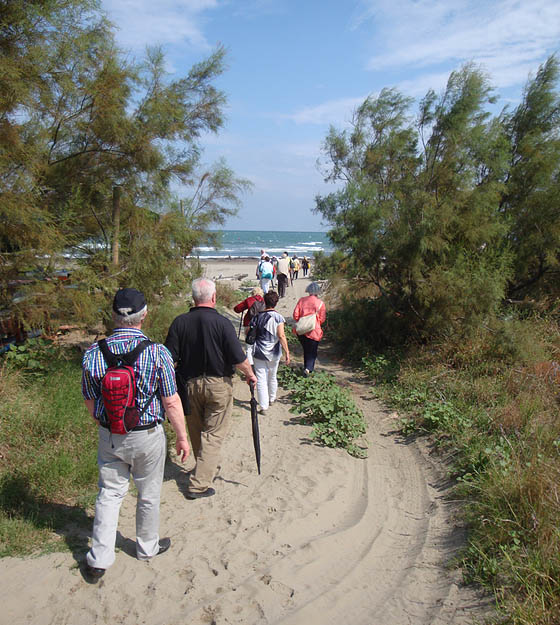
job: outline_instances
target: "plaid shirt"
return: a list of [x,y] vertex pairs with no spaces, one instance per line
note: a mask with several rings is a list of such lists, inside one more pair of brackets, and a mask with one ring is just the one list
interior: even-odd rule
[[[147,425],[156,421],[163,421],[165,414],[160,398],[174,395],[177,389],[173,361],[170,353],[166,347],[160,344],[154,343],[143,350],[134,365],[137,388],[136,396],[138,409],[142,410],[156,389],[157,393],[140,419],[139,425]],[[101,393],[101,380],[108,368],[96,341],[86,352],[83,359],[82,384],[82,393],[85,399],[95,400],[95,408],[94,415],[96,419],[106,421]],[[147,338],[140,330],[133,328],[116,328],[107,339],[107,343],[111,351],[116,354],[126,353],[134,349],[139,342]]]

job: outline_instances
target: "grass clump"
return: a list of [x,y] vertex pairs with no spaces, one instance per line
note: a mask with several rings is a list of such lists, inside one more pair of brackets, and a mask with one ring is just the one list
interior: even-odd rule
[[395,363],[391,355],[364,359],[364,369],[375,382],[374,393],[403,414],[402,427],[405,433],[429,433],[447,459],[450,473],[457,481],[455,496],[465,501],[464,513],[469,529],[469,541],[460,560],[466,581],[480,583],[493,591],[505,623],[532,625],[551,625],[557,623],[560,612],[560,380],[542,373],[550,369],[542,365],[560,361],[560,327],[556,319],[532,317],[523,319],[508,318],[483,328],[468,338],[447,340],[413,347]]
[[284,366],[279,369],[278,377],[281,384],[292,391],[291,398],[293,405],[292,411],[303,415],[303,422],[313,425],[311,437],[321,443],[329,447],[345,449],[350,455],[364,459],[367,455],[365,448],[357,444],[356,439],[366,434],[366,424],[362,413],[356,406],[349,393],[337,385],[335,377],[323,372],[313,374],[307,378],[298,373],[295,369]]
[[225,283],[220,281],[216,281],[216,298],[217,306],[227,309],[231,311],[234,306],[248,297],[247,294],[233,288],[231,284]]
[[[0,361],[0,425],[2,432],[0,447],[0,556],[28,554],[39,549],[53,549],[62,547],[61,535],[65,538],[66,545],[72,547],[80,542],[79,533],[92,522],[86,510],[95,498],[97,477],[97,429],[86,411],[81,394],[81,358],[77,352],[70,357],[47,342],[27,342],[25,351],[16,351],[8,358],[4,355]],[[26,355],[25,359],[13,356]]]
[[191,306],[193,306],[192,300],[189,298],[184,300],[182,299],[175,301],[165,301],[154,307],[149,309],[145,322],[142,327],[142,330],[153,342],[164,343],[170,326],[174,319],[179,315],[188,312]]

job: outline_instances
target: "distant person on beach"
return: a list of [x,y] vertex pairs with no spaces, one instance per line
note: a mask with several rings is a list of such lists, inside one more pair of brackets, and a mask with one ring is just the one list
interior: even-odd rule
[[277,263],[277,271],[278,291],[280,298],[284,297],[286,293],[286,288],[288,284],[289,275],[290,271],[290,261],[287,252],[284,252],[280,258]]
[[[243,318],[243,325],[246,336],[250,325],[249,324],[254,315],[264,310],[265,306],[263,296],[263,290],[259,287],[254,287],[251,292],[251,295],[238,304],[233,308],[234,312],[239,313],[247,312]],[[246,353],[250,364],[253,365],[253,359],[252,354],[254,345],[247,345]]]
[[232,323],[216,311],[216,287],[214,281],[201,277],[192,282],[192,295],[195,306],[187,313],[181,314],[172,322],[165,342],[176,364],[178,384],[182,385],[181,394],[196,465],[191,473],[189,486],[186,495],[187,499],[197,499],[214,495],[215,491],[211,486],[217,472],[222,443],[229,428],[233,405],[233,375],[236,367],[245,375],[247,383],[256,382],[256,378],[238,339]]
[[310,267],[310,265],[309,261],[305,255],[302,260],[301,265],[303,272],[303,277],[307,277],[308,272]]
[[138,347],[141,351],[132,365],[136,382],[136,406],[140,414],[137,425],[124,434],[112,432],[102,395],[101,387],[108,365],[97,341],[84,354],[82,377],[82,391],[88,411],[99,427],[98,457],[99,475],[99,491],[96,501],[91,548],[86,557],[86,576],[91,581],[97,581],[115,561],[115,543],[120,506],[127,491],[131,474],[138,492],[136,511],[136,557],[141,560],[147,560],[168,550],[172,540],[159,537],[159,520],[160,498],[167,447],[163,423],[166,413],[176,434],[176,450],[183,462],[190,452],[181,401],[177,392],[173,360],[170,353],[163,345],[151,342],[139,347],[148,337],[140,330],[147,314],[147,306],[143,293],[131,288],[118,290],[113,301],[113,319],[115,328],[104,344],[112,354],[126,354]]
[[293,286],[293,280],[294,264],[293,257],[291,258],[289,258],[289,271],[290,285]]
[[299,299],[293,312],[293,318],[296,322],[302,317],[315,314],[316,318],[314,328],[310,331],[302,335],[298,334],[298,338],[303,348],[304,354],[304,375],[308,375],[314,371],[319,342],[323,336],[322,324],[326,321],[326,311],[324,303],[319,297],[320,291],[320,285],[316,282],[312,282],[307,286],[306,291],[309,295]]
[[279,299],[278,293],[270,291],[264,295],[265,311],[260,313],[255,321],[258,329],[253,354],[254,364],[257,381],[257,396],[261,414],[265,414],[269,407],[276,399],[278,385],[277,378],[277,371],[283,349],[286,360],[286,364],[290,364],[290,355],[284,328],[285,318],[274,309]]
[[294,279],[298,279],[298,275],[300,267],[300,262],[297,256],[294,254],[292,261],[293,261],[293,277]]
[[277,265],[278,261],[277,257],[273,255],[272,257],[271,255],[270,261],[273,266],[273,278],[271,282],[271,285],[269,290],[275,290],[275,277],[277,280]]
[[271,285],[272,280],[274,276],[274,268],[268,256],[265,256],[263,260],[261,260],[257,266],[256,274],[260,281],[260,285],[262,289],[265,295],[269,289]]

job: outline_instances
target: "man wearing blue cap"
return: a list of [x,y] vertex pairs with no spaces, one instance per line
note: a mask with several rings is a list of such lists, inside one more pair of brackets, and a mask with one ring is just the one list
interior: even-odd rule
[[[99,473],[99,492],[97,497],[91,548],[87,555],[86,579],[96,582],[114,562],[116,534],[120,507],[127,490],[131,474],[138,491],[136,514],[136,554],[138,559],[147,560],[168,550],[171,542],[169,538],[159,539],[159,518],[160,498],[167,447],[163,423],[166,414],[177,436],[176,449],[183,463],[190,452],[181,401],[177,392],[173,361],[167,348],[160,344],[148,342],[139,347],[147,338],[140,329],[147,314],[147,305],[143,294],[135,289],[125,288],[116,293],[113,303],[113,319],[115,328],[107,340],[94,343],[87,351],[83,359],[82,390],[88,411],[99,427],[98,459]],[[102,394],[102,381],[108,369],[107,356],[128,354],[137,347],[139,353],[132,365],[136,387],[137,424],[127,433],[116,433],[111,428]]]

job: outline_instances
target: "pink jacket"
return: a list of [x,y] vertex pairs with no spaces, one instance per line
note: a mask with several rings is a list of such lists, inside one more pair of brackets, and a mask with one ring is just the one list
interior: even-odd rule
[[323,336],[323,331],[321,326],[326,320],[326,309],[323,301],[319,299],[316,295],[311,295],[300,298],[297,303],[293,313],[293,319],[297,322],[301,317],[315,313],[317,314],[316,326],[312,331],[307,333],[305,336],[316,341],[320,341]]

